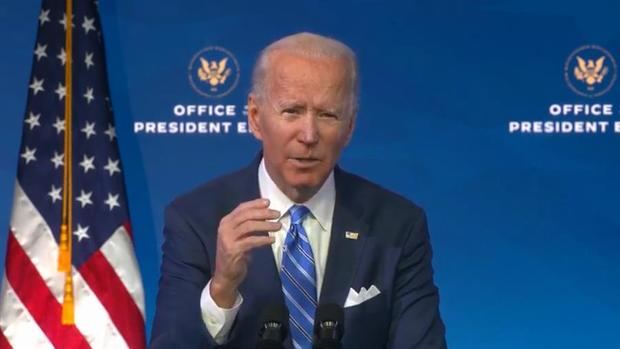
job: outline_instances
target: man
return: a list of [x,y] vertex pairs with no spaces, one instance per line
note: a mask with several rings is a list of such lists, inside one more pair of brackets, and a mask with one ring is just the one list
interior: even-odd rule
[[206,184],[172,202],[166,210],[165,238],[159,294],[151,345],[155,348],[254,348],[258,335],[260,312],[270,303],[285,304],[289,311],[290,334],[284,343],[287,348],[311,348],[312,326],[317,304],[334,303],[345,307],[343,348],[445,348],[444,327],[438,311],[438,291],[433,282],[430,247],[425,216],[421,209],[407,200],[336,166],[341,151],[350,140],[354,128],[357,105],[358,75],[354,53],[342,43],[315,34],[301,33],[281,39],[263,50],[254,69],[252,90],[248,100],[248,120],[253,134],[262,144],[262,152],[249,167]]

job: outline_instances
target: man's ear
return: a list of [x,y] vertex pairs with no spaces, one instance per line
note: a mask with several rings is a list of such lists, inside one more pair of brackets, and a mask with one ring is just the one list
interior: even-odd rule
[[260,141],[262,141],[262,134],[260,126],[260,117],[261,112],[259,108],[259,104],[255,95],[251,93],[248,97],[248,109],[247,111],[249,127],[254,137]]

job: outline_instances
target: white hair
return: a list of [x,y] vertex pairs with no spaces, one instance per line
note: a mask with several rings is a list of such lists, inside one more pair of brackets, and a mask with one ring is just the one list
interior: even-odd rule
[[312,58],[339,58],[345,60],[349,79],[350,97],[348,109],[354,117],[357,111],[359,94],[359,78],[357,61],[354,53],[348,46],[341,42],[334,39],[311,33],[304,32],[287,36],[279,40],[272,43],[262,50],[259,55],[253,70],[251,92],[256,98],[260,99],[265,96],[266,90],[265,80],[268,72],[271,68],[271,62],[270,57],[276,50]]

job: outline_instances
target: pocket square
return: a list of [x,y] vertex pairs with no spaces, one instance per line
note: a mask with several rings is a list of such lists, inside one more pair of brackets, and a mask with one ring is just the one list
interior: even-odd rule
[[379,289],[374,285],[372,285],[367,289],[363,286],[358,293],[351,287],[344,305],[344,309],[345,308],[356,306],[368,300],[373,298],[381,293]]

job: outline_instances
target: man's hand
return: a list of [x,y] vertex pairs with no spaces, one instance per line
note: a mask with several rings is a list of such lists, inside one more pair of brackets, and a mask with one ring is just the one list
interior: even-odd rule
[[276,239],[265,233],[281,230],[281,223],[266,221],[280,217],[280,212],[268,208],[270,202],[266,199],[257,199],[242,203],[230,213],[221,219],[218,229],[215,271],[210,284],[210,294],[216,304],[223,308],[231,308],[234,304],[238,294],[238,288],[246,276],[249,253],[254,248],[272,244]]

